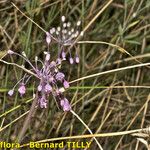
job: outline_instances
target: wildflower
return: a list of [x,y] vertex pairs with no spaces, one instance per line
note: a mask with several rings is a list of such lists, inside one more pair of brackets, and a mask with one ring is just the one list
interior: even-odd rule
[[50,60],[50,55],[47,51],[45,60],[48,61]]
[[63,80],[65,76],[62,72],[58,72],[55,77],[57,79],[55,80],[62,81]]
[[11,96],[14,94],[14,90],[13,89],[8,91],[8,95]]
[[65,98],[60,101],[60,105],[61,105],[64,111],[70,111],[71,109],[71,107],[68,100]]
[[77,26],[80,26],[81,25],[81,21],[78,21],[77,24]]
[[63,60],[66,60],[66,54],[63,50],[61,54]]
[[62,16],[61,19],[63,23],[65,20],[65,16]]
[[11,50],[8,50],[7,53],[11,55],[15,53]]
[[69,60],[70,64],[74,64],[72,63],[74,62],[72,57],[71,56]]
[[[58,60],[60,61],[56,61],[60,64],[61,64],[62,60],[66,60],[66,53],[64,51],[64,47],[70,46],[73,45],[76,39],[79,35],[82,36],[83,36],[83,31],[81,31],[80,33],[79,28],[81,24],[81,21],[77,21],[76,25],[75,26],[70,23],[72,22],[68,22],[67,23],[65,15],[64,17],[63,15],[61,18],[61,26],[56,27],[56,30],[55,28],[51,28],[49,33],[48,36],[50,33],[50,37],[52,37],[55,41],[61,45],[61,48],[58,53],[59,55]],[[73,58],[70,58],[70,64],[73,64]],[[77,59],[76,63],[79,63],[79,59]],[[69,48],[69,53],[71,53],[71,51]]]
[[69,88],[69,84],[68,81],[64,80],[64,83],[63,81],[64,88]]
[[79,63],[79,57],[77,55],[75,58],[75,62],[78,63]]
[[21,96],[25,94],[26,90],[24,83],[21,83],[19,88],[18,91],[19,92]]
[[26,85],[29,80],[33,74],[38,80],[37,85],[37,93],[38,103],[41,108],[47,108],[48,98],[48,97],[50,93],[56,98],[60,100],[60,104],[64,111],[70,111],[71,107],[68,100],[66,98],[65,99],[63,94],[68,87],[69,89],[69,83],[65,78],[65,74],[62,72],[60,72],[61,65],[63,65],[62,62],[63,61],[67,59],[66,54],[67,56],[67,50],[68,50],[70,56],[69,60],[70,64],[73,64],[74,62],[79,63],[79,58],[77,54],[77,52],[75,52],[75,58],[71,58],[74,54],[71,53],[71,49],[67,49],[67,46],[68,46],[72,45],[75,41],[77,36],[82,35],[83,35],[83,32],[79,32],[79,26],[81,25],[81,21],[76,22],[76,27],[72,27],[72,23],[68,22],[66,22],[66,20],[65,16],[61,16],[62,25],[55,28],[51,28],[49,32],[46,32],[46,39],[45,39],[48,46],[48,51],[49,49],[49,43],[50,45],[52,39],[56,41],[59,46],[59,51],[56,60],[51,61],[51,56],[49,51],[45,52],[44,51],[45,58],[44,56],[44,61],[40,60],[36,55],[35,60],[35,67],[29,60],[25,52],[22,52],[22,54],[17,53],[12,51],[13,50],[8,50],[7,54],[14,54],[20,57],[29,64],[30,68],[29,71],[32,72],[30,76],[26,74],[16,83],[12,90],[11,89],[8,93],[11,97],[14,93],[14,90],[17,85],[19,85],[18,91],[22,97],[26,92]]
[[45,97],[46,96],[42,96],[42,97],[38,99],[38,102],[41,108],[47,108],[47,101]]
[[46,41],[48,45],[49,45],[51,41],[51,37],[49,32],[46,32]]
[[47,83],[45,86],[45,92],[49,93],[50,91],[51,93],[52,89],[51,85]]
[[40,84],[37,89],[38,89],[39,92],[42,91],[42,85]]

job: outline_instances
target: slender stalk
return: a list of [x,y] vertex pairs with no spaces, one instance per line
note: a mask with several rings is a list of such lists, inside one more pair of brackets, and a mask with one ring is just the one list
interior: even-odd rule
[[17,142],[20,143],[21,143],[22,140],[24,135],[26,132],[29,126],[31,119],[32,115],[35,113],[36,109],[35,106],[36,108],[37,100],[38,100],[37,97],[37,92],[35,98],[36,99],[34,99],[29,112],[23,124],[23,126],[18,136]]
[[[83,124],[90,133],[91,134],[93,135],[92,131],[90,129],[78,115],[72,110],[70,112],[75,116],[77,117],[79,121]],[[100,144],[96,138],[94,136],[93,138],[96,142],[100,150],[103,150],[102,146]]]
[[134,68],[142,67],[150,65],[150,63],[142,63],[144,64],[140,64],[129,66],[123,67],[115,69],[102,72],[101,72],[94,74],[79,78],[68,83],[70,83],[70,84],[75,82],[90,78],[102,75],[115,72],[120,71],[121,71]]
[[[148,126],[147,128],[139,129],[130,130],[126,131],[115,132],[107,133],[94,134],[80,135],[74,136],[60,137],[48,139],[46,139],[34,142],[37,143],[49,142],[54,141],[52,142],[56,141],[60,141],[70,139],[78,139],[78,138],[82,139],[86,138],[99,137],[110,137],[119,136],[126,135],[131,134],[129,135],[135,136],[136,133],[145,132],[149,132],[150,130],[150,129]],[[29,146],[29,143],[27,143],[20,146],[21,147]]]

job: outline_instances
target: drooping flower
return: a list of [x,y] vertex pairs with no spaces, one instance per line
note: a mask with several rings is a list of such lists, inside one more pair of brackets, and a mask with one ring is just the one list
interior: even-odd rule
[[11,55],[15,53],[11,50],[8,50],[7,53]]
[[73,64],[74,62],[72,57],[71,56],[69,60],[70,64]]
[[62,16],[61,18],[62,22],[65,22],[65,16]]
[[25,84],[23,83],[21,83],[19,88],[18,91],[19,92],[21,96],[25,94],[26,90]]
[[39,92],[42,91],[42,85],[41,84],[37,86],[39,87],[37,88]]
[[45,86],[45,92],[46,92],[48,93],[52,91],[52,88],[50,84],[48,82]]
[[66,54],[63,50],[61,54],[63,60],[66,60]]
[[42,96],[42,97],[38,99],[38,102],[41,108],[47,108],[47,99],[46,101],[45,96]]
[[11,96],[14,94],[14,90],[13,89],[8,91],[8,95]]
[[63,80],[65,76],[62,72],[58,72],[55,77],[57,79],[55,80],[62,81]]
[[50,53],[48,52],[46,52],[46,55],[45,60],[48,61],[50,60]]
[[51,41],[51,37],[49,32],[46,32],[46,41],[48,45],[49,45]]
[[80,61],[78,56],[75,57],[75,62],[78,63],[80,62],[78,61]]
[[64,112],[65,111],[70,111],[71,109],[71,107],[68,100],[65,98],[60,101],[60,105],[62,106]]
[[63,81],[64,88],[69,88],[69,84],[68,81],[64,80],[64,83]]

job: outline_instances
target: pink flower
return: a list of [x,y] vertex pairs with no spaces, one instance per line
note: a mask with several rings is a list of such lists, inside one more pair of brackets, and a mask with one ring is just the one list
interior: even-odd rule
[[65,76],[62,72],[58,72],[55,77],[57,79],[55,80],[62,81],[63,80]]
[[64,88],[69,88],[69,84],[68,81],[64,80],[64,83],[63,81]]
[[71,109],[71,107],[68,100],[65,98],[60,101],[60,105],[63,107],[63,111],[70,111]]
[[48,93],[52,91],[52,89],[51,85],[47,83],[45,86],[45,92],[49,92]]
[[66,53],[63,51],[61,55],[62,55],[62,59],[65,60],[66,60]]
[[38,101],[39,103],[41,108],[47,108],[47,101],[44,96],[41,98],[40,97]]
[[22,83],[19,88],[18,91],[19,92],[21,96],[25,94],[26,90],[24,83]]

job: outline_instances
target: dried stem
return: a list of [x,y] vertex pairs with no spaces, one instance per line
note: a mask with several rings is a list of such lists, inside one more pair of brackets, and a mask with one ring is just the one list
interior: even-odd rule
[[18,136],[17,142],[20,143],[21,143],[22,140],[24,135],[26,132],[29,126],[31,119],[31,118],[35,112],[36,111],[36,107],[35,109],[37,102],[38,98],[37,100],[37,92],[36,95],[34,99],[29,112],[23,124],[23,126]]

